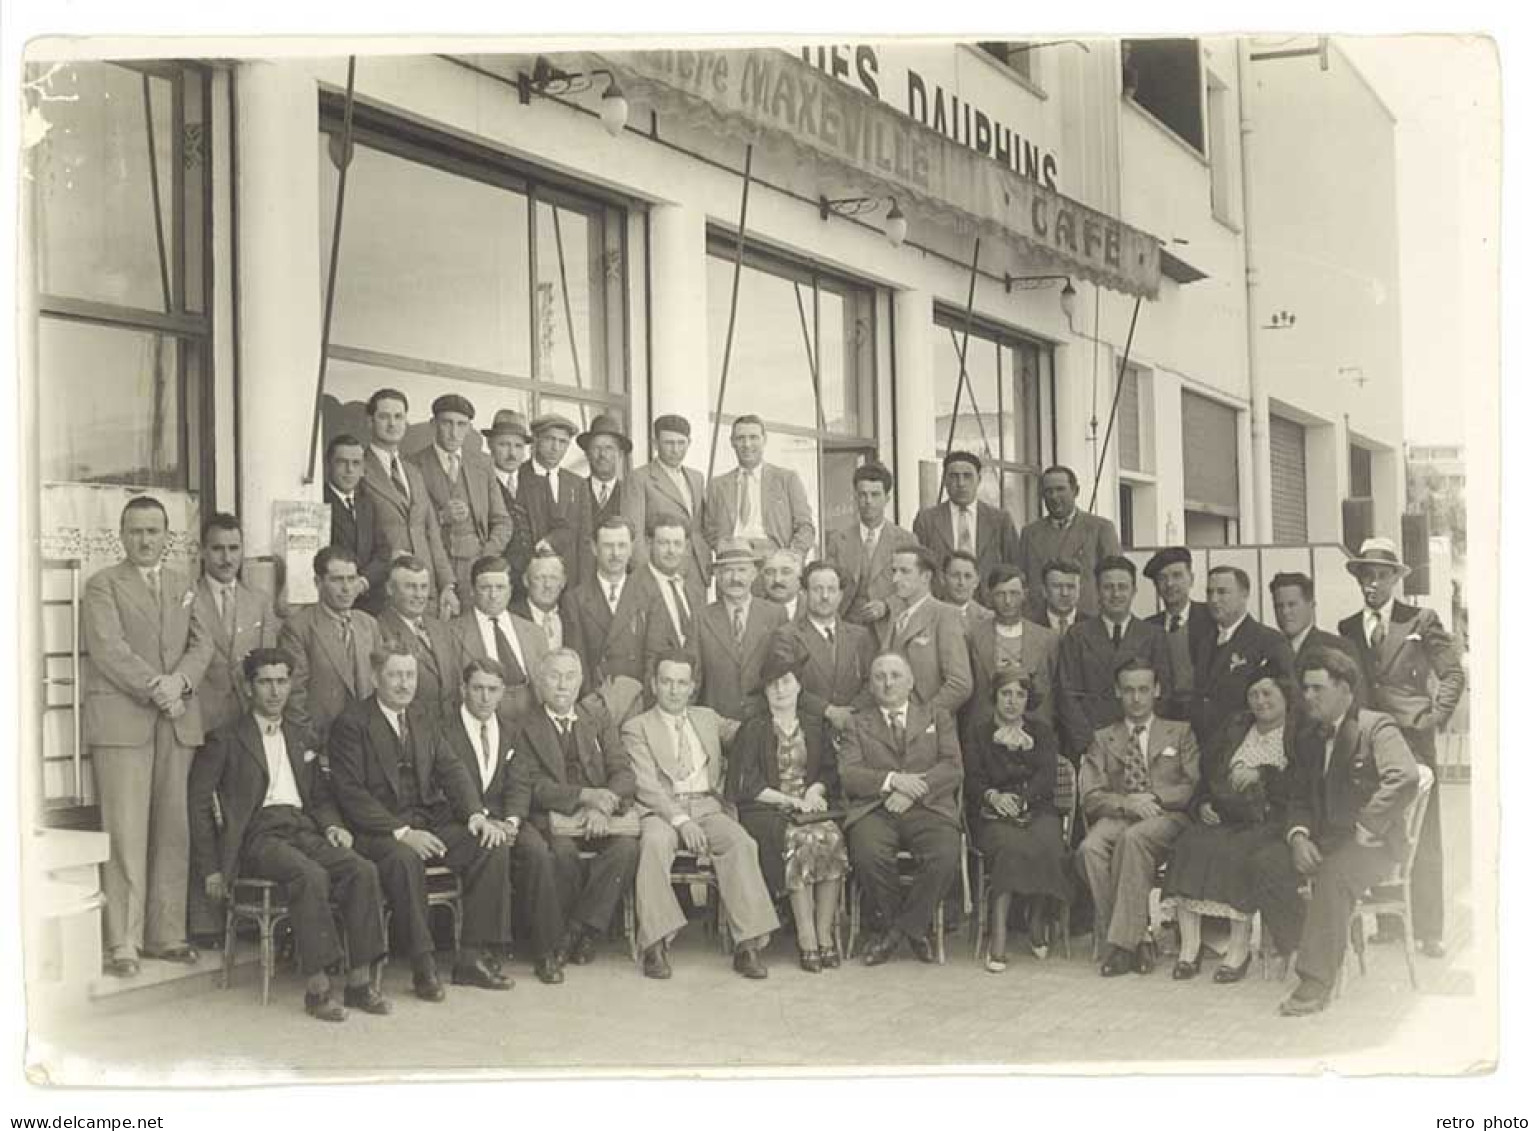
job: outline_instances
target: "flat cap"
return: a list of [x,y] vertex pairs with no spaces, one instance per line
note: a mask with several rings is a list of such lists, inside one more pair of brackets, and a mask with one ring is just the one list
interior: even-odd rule
[[546,413],[535,418],[531,427],[531,432],[536,436],[545,431],[553,429],[563,429],[571,435],[575,435],[580,429],[568,418],[558,413]]
[[677,433],[687,437],[691,436],[691,426],[687,418],[674,414],[664,414],[655,418],[652,427],[654,435],[665,431]]
[[978,456],[968,450],[954,450],[946,453],[942,463],[942,469],[947,467],[956,462],[965,462],[971,464],[977,471],[982,472],[982,463]]
[[457,413],[473,419],[475,415],[474,405],[466,398],[457,394],[445,394],[435,399],[432,403],[431,410],[434,417],[446,413]]

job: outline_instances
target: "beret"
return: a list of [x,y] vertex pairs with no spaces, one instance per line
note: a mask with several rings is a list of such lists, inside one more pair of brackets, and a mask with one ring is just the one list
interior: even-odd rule
[[1188,548],[1181,546],[1161,548],[1148,562],[1142,571],[1144,576],[1150,580],[1157,581],[1160,572],[1169,565],[1177,563],[1182,563],[1188,567],[1192,566],[1192,554]]

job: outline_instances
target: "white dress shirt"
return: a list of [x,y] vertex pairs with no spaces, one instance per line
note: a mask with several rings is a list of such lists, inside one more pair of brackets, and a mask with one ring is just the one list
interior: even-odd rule
[[559,505],[560,495],[559,467],[553,470],[547,470],[536,460],[531,460],[528,465],[536,476],[544,481],[554,504]]
[[1247,612],[1231,625],[1226,628],[1220,627],[1217,636],[1217,647],[1223,647],[1228,643],[1239,628],[1248,618]]
[[[684,769],[684,776],[673,784],[676,795],[706,794],[710,792],[708,763],[703,747],[686,712],[677,716],[664,713],[663,717],[675,744],[675,758],[679,766]],[[686,815],[681,815],[673,820],[675,827],[689,819]]]
[[[750,470],[739,467],[734,473],[731,496],[734,518],[733,536],[739,538],[764,540],[766,536],[763,517],[762,496],[762,464]],[[745,523],[738,510],[738,493],[741,489],[741,478],[743,474],[747,476],[748,517]]]
[[600,572],[597,576],[597,582],[611,613],[616,613],[628,580],[628,574],[622,574],[617,578],[612,579],[604,576]]
[[494,473],[502,486],[511,494],[516,498],[516,472],[506,472],[499,468],[493,467]]
[[[462,705],[459,714],[472,749],[475,753],[480,776],[480,785],[483,792],[488,789],[497,770],[497,754],[500,744],[500,733],[498,720],[495,712],[483,723],[472,714],[468,708]],[[484,726],[488,740],[487,747],[483,748],[481,733]]]
[[463,452],[449,452],[441,447],[436,442],[431,446],[437,460],[447,479],[452,483],[457,481],[459,472],[463,463]]
[[[951,519],[953,548],[976,554],[978,542],[978,510],[975,502],[963,507],[952,501],[948,504]],[[965,515],[969,528],[969,542],[965,545],[962,540],[961,525],[963,515]]]
[[376,444],[371,443],[370,448],[383,467],[386,477],[393,480],[392,471],[392,462],[399,459],[401,467],[401,482],[405,485],[408,502],[410,498],[410,488],[409,475],[405,467],[405,461],[400,455],[399,450],[392,452]]
[[269,780],[267,791],[262,806],[287,805],[301,810],[303,806],[289,759],[281,723],[264,719],[259,716],[255,718],[260,731]]
[[[379,700],[378,705],[381,712],[397,738],[402,736],[402,717],[406,713],[386,706],[383,702]],[[494,649],[492,655],[496,655]]]
[[[906,728],[907,705],[895,709],[881,708],[884,723],[889,730],[894,729],[901,734],[905,734]],[[892,792],[892,779],[897,771],[890,771],[883,780],[882,793],[888,793]]]
[[499,656],[493,624],[500,626],[517,661],[526,674],[530,674],[528,665],[524,656],[518,636],[514,628],[512,614],[505,608],[495,621],[482,612],[479,608],[475,608],[476,623],[486,656],[495,660]]

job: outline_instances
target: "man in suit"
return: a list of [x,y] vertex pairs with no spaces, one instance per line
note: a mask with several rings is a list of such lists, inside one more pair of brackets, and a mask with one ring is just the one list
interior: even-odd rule
[[1200,777],[1200,750],[1188,723],[1157,718],[1153,710],[1161,689],[1153,664],[1136,655],[1122,662],[1115,675],[1121,719],[1096,730],[1080,770],[1080,788],[1088,831],[1078,850],[1078,865],[1092,892],[1098,931],[1109,945],[1099,972],[1106,977],[1152,972],[1156,952],[1149,937],[1149,894],[1159,865],[1191,822],[1186,812]]
[[503,554],[513,533],[511,515],[490,462],[481,454],[465,452],[464,441],[472,429],[475,408],[469,400],[456,394],[445,394],[432,403],[434,442],[410,457],[420,471],[439,523],[440,539],[454,573],[456,594],[467,595],[470,591],[469,570],[480,556]]
[[689,706],[696,687],[693,655],[677,651],[659,657],[651,683],[656,706],[624,723],[621,736],[636,779],[636,799],[643,807],[636,881],[637,941],[644,953],[643,974],[663,980],[672,976],[667,946],[686,921],[668,880],[679,849],[699,857],[708,857],[714,871],[734,948],[733,969],[752,980],[768,977],[759,952],[780,923],[760,870],[757,843],[735,819],[722,793],[726,770],[721,744],[734,738],[739,724],[704,706]]
[[990,618],[991,593],[984,591],[984,604],[977,600],[980,581],[977,559],[970,552],[958,550],[947,553],[941,563],[941,587],[940,600],[961,611],[964,627],[969,643]]
[[877,627],[878,651],[896,653],[905,659],[918,699],[953,718],[963,710],[973,691],[970,654],[960,611],[937,600],[931,593],[936,563],[924,546],[909,546],[892,553],[893,594],[888,600],[888,615]]
[[[644,661],[649,619],[658,596],[649,573],[629,570],[633,541],[627,518],[614,514],[599,527],[593,540],[597,569],[563,597],[566,618],[573,628],[571,646],[581,657],[586,680],[585,695],[600,694],[606,703],[618,703],[621,696],[638,697],[646,678]],[[620,688],[615,680],[632,680],[634,685]]]
[[1218,565],[1208,570],[1207,595],[1217,633],[1205,668],[1197,673],[1190,722],[1201,746],[1216,741],[1225,726],[1238,714],[1247,710],[1247,689],[1257,670],[1266,669],[1279,679],[1291,680],[1294,656],[1282,634],[1255,621],[1248,613],[1251,583],[1247,572],[1234,566]]
[[772,654],[804,654],[806,659],[799,672],[803,708],[825,719],[836,735],[842,735],[850,725],[856,708],[870,703],[867,676],[876,651],[875,638],[868,628],[839,619],[838,610],[844,606],[845,580],[839,567],[830,561],[813,561],[804,569],[803,580],[806,596],[805,615],[777,629],[770,650]]
[[496,713],[505,692],[505,677],[500,665],[491,659],[472,659],[463,667],[460,706],[438,731],[438,738],[464,766],[480,806],[505,833],[510,849],[513,933],[528,943],[535,960],[535,975],[542,984],[552,985],[564,982],[560,947],[562,922],[554,863],[544,836],[528,822],[533,785],[533,756],[519,744],[516,731],[503,727]]
[[741,721],[747,713],[749,693],[759,684],[759,673],[776,629],[786,623],[784,608],[752,595],[752,586],[758,572],[759,557],[747,540],[727,539],[717,550],[714,566],[718,599],[705,607],[699,614],[695,650],[698,657],[700,703],[726,718]]
[[[869,685],[874,704],[858,711],[838,751],[839,776],[850,808],[845,826],[851,864],[874,905],[874,922],[863,960],[869,967],[887,962],[904,938],[921,962],[935,962],[935,941],[930,936],[937,906],[945,897],[957,872],[961,846],[961,820],[958,797],[963,761],[952,716],[915,696],[913,674],[901,653],[883,652],[872,663]],[[901,849],[911,852],[918,868],[905,894],[899,883],[897,854]]]
[[[222,904],[237,878],[264,879],[283,884],[301,972],[306,979],[305,1010],[322,1021],[345,1021],[349,1007],[384,1016],[392,1005],[372,984],[373,966],[386,955],[381,890],[375,865],[351,850],[353,836],[343,825],[315,750],[306,744],[303,732],[283,718],[290,687],[291,662],[284,653],[266,645],[249,650],[240,662],[250,708],[211,733],[192,770],[189,788],[193,858],[209,900]],[[327,968],[339,964],[346,954],[349,964],[341,1003],[334,998]],[[334,901],[348,945],[344,952],[332,917]]]
[[550,651],[565,646],[569,639],[575,642],[574,630],[568,621],[562,600],[566,590],[565,564],[559,556],[548,550],[541,550],[533,556],[524,570],[522,587],[524,595],[513,599],[509,607],[514,616],[531,623],[543,634]]
[[[519,471],[526,458],[531,438],[526,419],[522,413],[512,410],[504,409],[496,411],[491,428],[481,430],[492,462],[492,471],[511,524],[517,495]],[[515,578],[521,577],[527,562],[518,555],[516,542],[510,529],[508,543],[504,549]]]
[[804,486],[797,472],[764,461],[765,427],[757,415],[743,415],[733,422],[730,439],[739,466],[711,480],[707,492],[704,513],[704,530],[707,543],[718,555],[727,541],[746,541],[762,559],[772,549],[791,549],[804,557],[816,543],[816,529]]
[[1194,578],[1190,550],[1184,547],[1167,547],[1158,551],[1143,568],[1143,575],[1155,584],[1161,603],[1161,610],[1144,619],[1163,628],[1168,640],[1171,663],[1171,685],[1165,692],[1164,714],[1167,718],[1190,721],[1193,717],[1193,702],[1198,681],[1204,678],[1211,660],[1218,629],[1207,603],[1191,601],[1190,593]]
[[698,471],[683,465],[690,445],[691,427],[688,420],[681,416],[666,413],[654,419],[652,429],[655,458],[632,476],[635,488],[622,499],[622,511],[631,522],[633,530],[647,535],[664,520],[670,520],[685,532],[687,544],[681,567],[686,581],[704,591],[710,576],[711,548],[704,535],[703,509],[706,492],[703,477]]
[[698,617],[706,607],[705,588],[688,574],[687,566],[691,556],[689,532],[682,518],[663,514],[656,518],[648,534],[649,558],[646,570],[657,587],[658,605],[648,620],[645,665],[648,687],[651,670],[657,656],[677,649],[696,650]]
[[[588,482],[590,497],[588,538],[592,538],[603,523],[612,518],[627,517],[638,508],[627,499],[638,490],[629,477],[621,477],[621,471],[632,450],[632,443],[618,417],[608,414],[598,414],[586,431],[576,437],[576,444],[587,456],[590,472]],[[632,525],[631,529],[637,538],[644,527]]]
[[370,445],[365,453],[363,487],[372,497],[376,531],[375,556],[361,567],[365,576],[387,576],[388,562],[401,553],[409,553],[431,566],[436,587],[438,614],[446,620],[460,612],[454,570],[442,543],[440,521],[419,468],[399,452],[406,433],[409,402],[403,393],[386,387],[373,393],[366,404],[371,427]]
[[857,517],[843,526],[829,529],[825,535],[825,557],[840,569],[847,580],[839,616],[855,625],[873,626],[886,616],[886,602],[892,591],[890,572],[891,555],[897,548],[918,544],[912,533],[885,517],[893,481],[890,471],[877,462],[857,467],[852,478]]
[[[1394,599],[1395,588],[1410,571],[1400,560],[1397,545],[1390,539],[1365,539],[1357,556],[1346,563],[1362,592],[1365,609],[1339,622],[1338,629],[1356,652],[1363,675],[1362,701],[1395,720],[1417,763],[1436,770],[1436,734],[1456,710],[1467,682],[1458,646],[1432,609],[1410,606]],[[1444,923],[1440,796],[1434,781],[1417,853],[1411,885],[1414,928],[1420,949],[1431,958],[1446,954],[1442,939]],[[1392,932],[1379,929],[1378,938],[1393,942]]]
[[[943,464],[944,489],[948,500],[920,510],[914,519],[913,532],[917,541],[927,549],[936,561],[943,561],[951,551],[960,550],[972,554],[979,572],[984,575],[997,564],[1014,560],[1017,553],[1018,541],[1014,520],[1008,513],[981,501],[977,498],[981,480],[981,460],[970,451],[952,451],[945,456]],[[941,596],[940,577],[934,577],[935,596]]]
[[761,565],[758,584],[765,600],[782,608],[788,621],[795,621],[803,614],[805,606],[801,585],[803,569],[803,556],[793,550],[776,550],[770,552]]
[[1010,668],[1026,673],[1036,705],[1030,713],[1032,718],[1048,726],[1054,723],[1054,688],[1060,639],[1054,632],[1026,619],[1027,587],[1018,567],[1007,563],[994,567],[987,580],[993,610],[971,637],[974,692],[968,708],[968,719],[978,725],[993,714],[992,679],[999,670]]
[[[1041,495],[1047,514],[1026,526],[1021,535],[1019,561],[1027,579],[1033,583],[1042,576],[1045,563],[1055,560],[1072,561],[1080,567],[1081,576],[1095,575],[1097,567],[1104,558],[1121,554],[1120,537],[1110,520],[1080,510],[1077,505],[1079,485],[1076,473],[1069,467],[1057,466],[1046,469],[1041,478]],[[1097,611],[1098,587],[1082,586],[1080,595],[1082,612],[1091,615]],[[1045,594],[1039,590],[1032,592],[1032,601],[1043,602]]]
[[1079,620],[1063,638],[1059,650],[1057,710],[1065,741],[1064,753],[1078,765],[1098,729],[1120,721],[1124,712],[1118,694],[1116,673],[1125,662],[1135,657],[1152,666],[1161,693],[1172,677],[1167,643],[1162,628],[1133,617],[1130,611],[1136,584],[1136,568],[1129,560],[1119,555],[1103,559],[1096,568],[1099,615]]
[[1080,619],[1080,590],[1083,584],[1082,569],[1076,562],[1053,559],[1043,567],[1040,579],[1045,597],[1044,602],[1032,602],[1029,597],[1031,579],[1027,577],[1029,617],[1033,622],[1050,629],[1061,639]]
[[592,567],[590,534],[592,497],[586,480],[561,466],[578,428],[561,414],[549,413],[536,417],[532,426],[534,455],[520,468],[513,520],[514,527],[510,559],[525,565],[542,545],[562,557],[569,578],[585,577]]
[[[560,922],[565,924],[559,953],[575,966],[592,962],[596,941],[608,930],[625,893],[633,888],[639,856],[639,815],[634,805],[636,777],[616,729],[596,714],[577,710],[577,699],[584,677],[578,653],[564,647],[546,654],[535,675],[541,709],[526,714],[514,737],[514,747],[529,764],[533,790],[530,823],[519,839],[534,831],[543,837],[552,859]],[[589,862],[580,857],[584,850],[595,854]]]
[[[441,721],[452,717],[459,703],[460,667],[459,645],[450,625],[427,614],[431,591],[431,575],[425,563],[407,554],[392,562],[386,586],[386,606],[376,619],[380,637],[401,644],[417,658],[418,683],[415,703],[435,727]],[[473,591],[467,582],[466,593]]]
[[323,492],[324,502],[329,506],[331,520],[329,544],[349,549],[360,564],[360,593],[356,606],[373,614],[382,604],[392,550],[385,541],[377,520],[372,493],[362,487],[365,472],[366,444],[347,432],[334,437],[327,446],[325,457],[326,479]]
[[280,633],[279,646],[292,660],[291,690],[285,716],[300,729],[313,749],[325,749],[331,724],[350,705],[371,695],[375,691],[369,657],[380,641],[375,619],[352,605],[358,589],[358,566],[350,551],[337,547],[325,547],[314,556],[314,568],[319,599],[316,605],[301,608],[290,616]]
[[102,870],[107,974],[124,978],[138,974],[140,953],[178,963],[195,964],[198,954],[187,944],[188,846],[187,785],[194,749],[204,741],[200,706],[195,694],[213,654],[212,636],[195,612],[195,591],[184,574],[161,563],[168,535],[168,516],[162,504],[151,496],[137,496],[125,505],[119,523],[125,559],[91,576],[81,602],[82,646],[84,651],[83,740],[90,750],[104,829],[109,837],[110,855]]
[[377,693],[351,706],[335,723],[328,743],[329,763],[339,809],[355,837],[354,848],[374,863],[393,913],[397,948],[411,960],[414,993],[424,1001],[441,1002],[446,995],[437,973],[427,903],[426,866],[440,863],[458,873],[462,887],[463,932],[452,975],[453,983],[495,990],[510,990],[512,983],[497,967],[492,956],[510,943],[510,870],[507,827],[491,815],[465,765],[433,731],[422,713],[411,709],[416,689],[416,660],[407,649],[383,642],[371,658]]
[[1274,575],[1269,584],[1276,624],[1288,643],[1295,657],[1294,671],[1302,671],[1298,661],[1305,649],[1328,647],[1351,655],[1352,648],[1344,638],[1320,628],[1316,623],[1317,613],[1314,581],[1309,575],[1299,572],[1282,571]]
[[[1303,702],[1311,723],[1299,739],[1294,764],[1289,767],[1285,842],[1270,842],[1245,860],[1259,910],[1279,952],[1296,955],[1295,969],[1301,981],[1279,1009],[1285,1017],[1317,1013],[1326,1007],[1347,946],[1350,920],[1355,903],[1368,888],[1383,879],[1407,851],[1404,814],[1417,795],[1419,771],[1399,727],[1386,714],[1355,706],[1362,675],[1348,654],[1322,647],[1305,652],[1301,674]],[[1306,901],[1298,892],[1303,878],[1309,880],[1310,896]]]
[[548,649],[545,633],[509,611],[512,589],[510,571],[505,558],[486,556],[472,566],[472,608],[450,625],[458,641],[460,662],[476,659],[494,659],[504,672],[506,689],[498,708],[498,716],[503,726],[511,729],[534,704],[530,674]]

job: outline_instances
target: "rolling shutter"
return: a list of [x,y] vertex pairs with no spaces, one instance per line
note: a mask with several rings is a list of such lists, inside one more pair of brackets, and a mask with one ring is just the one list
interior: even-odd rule
[[1273,541],[1279,543],[1303,543],[1307,541],[1306,465],[1306,431],[1303,425],[1272,414],[1270,418],[1270,461],[1272,484],[1272,507]]
[[1210,399],[1183,391],[1182,398],[1183,457],[1186,509],[1235,518],[1239,517],[1239,496],[1237,414],[1235,410]]

